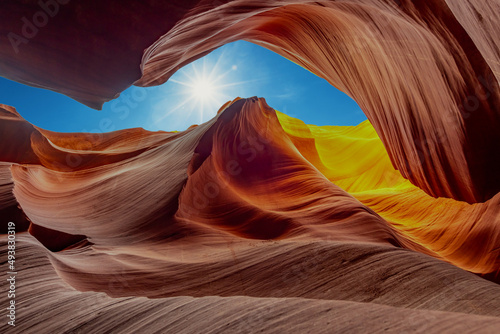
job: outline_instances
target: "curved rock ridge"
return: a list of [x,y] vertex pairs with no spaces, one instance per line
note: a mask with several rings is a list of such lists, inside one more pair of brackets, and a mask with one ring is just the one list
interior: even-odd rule
[[[1,160],[12,163],[11,171],[14,182],[14,195],[32,223],[30,232],[51,251],[75,248],[77,254],[67,257],[64,250],[56,265],[61,275],[74,286],[83,290],[106,290],[107,280],[98,277],[96,270],[105,276],[132,269],[147,257],[151,262],[141,274],[162,279],[165,266],[179,259],[168,256],[170,250],[186,244],[185,257],[194,261],[210,250],[202,245],[210,241],[251,239],[328,238],[335,235],[335,240],[351,240],[388,245],[413,244],[397,234],[382,218],[324,177],[316,168],[303,158],[282,130],[275,112],[262,99],[252,98],[226,104],[216,118],[209,122],[180,133],[153,133],[127,130],[106,134],[94,141],[91,134],[57,134],[39,129],[30,125],[13,112],[11,118],[5,116],[2,124],[10,127],[9,122],[24,124],[25,132],[18,131],[14,145],[31,145],[14,156],[9,150]],[[162,287],[150,282],[144,292],[148,296],[162,295]],[[92,255],[101,259],[95,263],[83,260]],[[110,253],[98,251],[101,247],[115,249]],[[130,284],[141,284],[130,274]],[[138,256],[145,249],[151,249],[151,254]],[[93,273],[95,279],[90,279],[83,273]]]
[[19,206],[12,192],[13,188],[13,181],[11,176],[10,167],[11,164],[7,163],[0,163],[0,234],[8,234],[8,222],[17,222],[17,231],[26,231],[30,224],[27,218]]
[[[483,43],[489,33],[493,36],[498,32],[497,21],[490,22],[487,33],[474,35],[475,44],[444,1],[417,2],[401,1],[399,6],[393,1],[328,1],[311,4],[291,4],[260,2],[252,12],[243,10],[246,1],[235,1],[209,12],[184,19],[146,51],[142,63],[143,76],[136,84],[149,85],[163,83],[181,66],[228,42],[244,39],[271,49],[324,78],[356,100],[381,137],[393,163],[403,176],[432,196],[453,198],[471,203],[484,201],[496,195],[500,189],[500,180],[497,172],[500,168],[500,153],[494,147],[500,140],[497,129],[500,124],[498,81],[488,63],[498,62],[498,57],[486,61],[476,45],[489,43],[481,48],[499,48],[491,38]],[[477,6],[478,17],[467,17],[470,21],[479,20],[480,15],[488,16],[488,6]],[[199,38],[199,31],[204,31],[210,38]]]
[[[322,77],[355,99],[374,126],[389,154],[392,164],[407,179],[433,197],[447,197],[472,203],[484,202],[500,192],[500,154],[496,144],[500,142],[499,125],[500,90],[498,85],[499,43],[496,37],[500,31],[498,0],[447,1],[443,0],[421,1],[364,0],[334,1],[285,0],[275,1],[251,0],[228,1],[171,1],[160,4],[150,1],[142,2],[140,6],[131,1],[119,2],[120,11],[111,11],[117,5],[113,0],[103,4],[75,1],[59,6],[59,12],[33,36],[37,43],[30,43],[32,37],[14,43],[6,37],[12,32],[22,37],[22,16],[42,10],[36,2],[3,2],[1,13],[10,13],[2,18],[1,51],[1,75],[18,81],[59,91],[93,107],[98,107],[132,84],[147,86],[161,84],[181,67],[227,43],[242,39],[267,47]],[[119,32],[107,29],[109,22],[118,22]],[[129,13],[133,20],[124,19]]]
[[[275,273],[283,289],[300,295],[309,290],[320,290],[325,284],[334,290],[333,299],[316,292],[317,298],[297,298],[251,297],[244,295],[225,297],[214,296],[200,297],[183,296],[151,299],[140,297],[112,298],[102,293],[77,291],[63,281],[54,270],[40,244],[32,236],[18,234],[18,256],[24,260],[19,262],[18,270],[22,275],[17,284],[16,310],[17,314],[16,327],[6,328],[5,324],[0,325],[4,333],[32,332],[53,333],[78,333],[101,332],[122,333],[145,332],[206,333],[280,333],[284,332],[301,333],[312,330],[317,333],[345,332],[365,334],[368,327],[371,332],[420,332],[453,333],[467,331],[496,334],[500,325],[498,299],[499,291],[498,286],[445,263],[414,253],[372,245],[368,247],[354,243],[341,244],[329,242],[299,244],[259,243],[245,250],[236,252],[234,256],[239,265],[237,275],[242,278],[232,284],[241,287],[244,281],[250,286],[250,282],[270,285],[269,278],[262,280],[261,272]],[[198,267],[200,281],[204,276],[212,277],[212,283],[232,266],[213,268],[208,258],[192,265]],[[118,273],[108,283],[116,292],[126,288]],[[6,236],[0,236],[0,256],[6,257]],[[311,276],[312,272],[330,272],[333,266],[338,275],[325,274]],[[6,302],[6,294],[1,294],[0,302]],[[69,307],[73,319],[67,322]],[[404,285],[401,289],[393,289],[398,284]],[[311,254],[322,257],[312,259]],[[246,267],[254,267],[250,273]]]
[[435,253],[444,259],[467,270],[478,273],[497,273],[500,266],[500,235],[497,230],[500,223],[500,193],[485,203],[472,204],[445,198],[433,198],[401,176],[392,166],[386,151],[375,130],[367,120],[357,126],[322,126],[306,125],[301,121],[278,112],[278,118],[284,130],[302,155],[330,180],[376,212],[407,238]]
[[[464,1],[357,0],[327,1],[289,0],[95,1],[29,0],[0,2],[0,75],[23,83],[60,92],[96,109],[131,85],[148,86],[163,84],[180,68],[227,43],[242,39],[266,47],[321,77],[356,100],[369,119],[357,126],[312,126],[274,110],[261,98],[238,98],[223,105],[214,119],[181,132],[152,132],[137,128],[99,134],[50,132],[28,123],[10,106],[0,105],[0,224],[15,221],[17,234],[18,329],[27,332],[235,332],[332,331],[367,332],[473,332],[497,333],[500,326],[500,158],[500,88],[499,1],[470,0]],[[0,257],[7,258],[6,236],[0,234]],[[67,321],[68,307],[75,312],[71,321]],[[0,299],[2,305],[9,303],[4,293]]]
[[[127,287],[118,296],[136,295],[154,297],[177,295],[232,295],[242,288],[214,290],[213,284],[194,288],[199,282],[199,274],[192,264],[211,258],[214,266],[230,265],[233,252],[252,246],[251,240],[282,240],[293,244],[313,241],[352,242],[394,248],[406,248],[445,260],[471,272],[486,275],[494,281],[500,268],[499,254],[500,238],[498,232],[499,196],[485,203],[473,205],[450,199],[435,199],[403,178],[393,167],[381,141],[368,121],[354,127],[308,126],[269,107],[264,99],[250,98],[227,102],[212,121],[181,132],[149,132],[137,128],[98,135],[78,133],[57,134],[31,126],[12,109],[4,107],[3,125],[13,122],[27,131],[19,131],[12,148],[1,159],[10,163],[15,197],[31,222],[30,233],[52,252],[52,260],[58,272],[69,284],[82,291],[102,291],[110,294],[108,280],[119,272]],[[15,145],[30,145],[24,150],[15,150]],[[165,280],[173,280],[169,288],[165,287]]]
[[[299,320],[318,323],[318,332],[334,329],[363,332],[367,326],[381,327],[378,316],[392,315],[381,330],[424,330],[437,332],[473,329],[494,333],[500,325],[500,287],[462,269],[499,281],[498,196],[482,204],[469,204],[451,199],[433,198],[396,172],[374,128],[366,121],[357,126],[313,126],[271,109],[262,98],[249,98],[226,102],[213,120],[182,132],[150,132],[137,128],[101,134],[51,132],[36,127],[23,120],[12,107],[1,106],[1,125],[16,132],[10,147],[2,150],[3,179],[12,178],[14,198],[30,223],[29,234],[18,233],[19,257],[23,259],[18,314],[24,320],[19,327],[43,330],[174,330],[178,317],[192,318],[192,324],[178,331],[190,333],[210,318],[210,332],[262,331],[273,332],[291,304],[302,310],[292,320],[294,331],[300,331]],[[68,303],[80,310],[76,322],[40,322],[39,305],[50,305],[49,317],[56,319],[66,312]],[[161,322],[142,321],[137,309],[152,313]],[[117,325],[116,315],[127,313],[131,320]],[[353,309],[364,311],[364,320],[353,319]],[[224,324],[208,308],[225,312]]]

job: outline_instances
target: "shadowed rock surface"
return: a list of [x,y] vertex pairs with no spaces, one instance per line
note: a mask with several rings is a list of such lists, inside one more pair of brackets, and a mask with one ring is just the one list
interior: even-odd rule
[[[324,78],[356,100],[370,120],[354,127],[312,126],[273,110],[262,98],[236,99],[223,105],[214,119],[181,132],[151,132],[137,128],[96,135],[84,133],[54,133],[29,124],[10,106],[0,105],[0,211],[4,234],[6,221],[16,221],[18,281],[16,330],[27,332],[268,332],[367,332],[498,332],[500,325],[500,240],[499,61],[498,46],[500,4],[496,1],[398,1],[380,0],[336,1],[234,1],[105,1],[75,1],[57,5],[57,11],[32,38],[22,32],[24,16],[28,21],[42,9],[37,1],[5,1],[0,4],[0,75],[20,82],[61,92],[96,109],[132,84],[148,86],[164,83],[176,70],[226,43],[243,39],[271,49]],[[7,258],[6,235],[2,235],[1,257]]]

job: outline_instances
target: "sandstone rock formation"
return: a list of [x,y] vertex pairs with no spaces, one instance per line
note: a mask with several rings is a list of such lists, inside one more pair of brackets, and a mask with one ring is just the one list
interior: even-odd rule
[[[315,127],[275,111],[262,98],[236,99],[223,105],[215,119],[181,132],[149,132],[142,129],[127,129],[97,136],[84,133],[54,133],[29,124],[10,106],[0,105],[0,211],[2,222],[16,220],[24,277],[20,279],[19,328],[41,332],[129,330],[191,332],[283,331],[286,322],[296,330],[363,332],[368,326],[375,331],[470,331],[499,332],[500,272],[500,158],[499,21],[500,3],[496,0],[447,1],[371,0],[320,1],[286,0],[182,1],[51,1],[5,1],[0,4],[0,75],[30,85],[58,91],[97,109],[131,85],[146,86],[163,84],[177,69],[229,42],[243,39],[273,50],[323,78],[355,99],[370,120],[355,127]],[[80,309],[71,323],[40,321],[46,316],[58,320],[70,308]]]

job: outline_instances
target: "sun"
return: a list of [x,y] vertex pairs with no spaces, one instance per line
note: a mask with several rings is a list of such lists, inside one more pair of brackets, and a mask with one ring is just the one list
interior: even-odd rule
[[200,78],[193,82],[191,87],[192,91],[191,93],[193,98],[200,100],[205,103],[205,102],[209,101],[211,97],[217,95],[215,82],[211,82],[209,78]]
[[201,70],[194,64],[181,70],[181,73],[184,78],[181,80],[169,80],[184,87],[180,92],[183,101],[180,106],[191,111],[189,112],[197,114],[200,123],[216,115],[217,110],[230,98],[227,94],[227,86],[224,82],[225,74],[218,73],[217,68],[212,68],[209,72],[204,62]]
[[[214,64],[207,64],[205,59],[191,64],[181,69],[177,78],[171,78],[169,81],[179,85],[178,93],[182,95],[181,102],[166,114],[165,117],[177,110],[181,109],[185,110],[190,114],[197,115],[198,122],[202,123],[214,117],[221,106],[228,101],[234,99],[234,88],[246,83],[245,81],[236,82],[230,79],[238,68],[234,65],[228,65],[223,59],[222,54]],[[222,67],[226,67],[227,71],[221,71]]]
[[217,115],[217,111],[227,102],[239,96],[248,96],[249,84],[257,82],[257,80],[245,80],[241,77],[245,72],[243,68],[236,64],[238,60],[227,57],[223,51],[213,60],[204,57],[180,69],[168,80],[167,84],[174,84],[168,86],[168,90],[164,90],[160,99],[155,108],[158,110],[154,118],[154,125],[162,124],[162,128],[167,127],[176,130],[196,124],[201,124],[208,121]]

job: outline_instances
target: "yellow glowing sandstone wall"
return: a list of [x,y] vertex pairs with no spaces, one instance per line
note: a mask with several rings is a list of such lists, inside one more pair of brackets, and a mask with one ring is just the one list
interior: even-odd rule
[[472,204],[445,198],[433,198],[401,176],[393,167],[381,140],[368,120],[356,126],[323,126],[307,125],[302,121],[277,112],[278,118],[283,128],[302,155],[332,182],[344,189],[360,201],[375,211],[406,237],[425,247],[437,255],[465,269],[475,272],[492,272],[499,266],[498,251],[495,246],[500,238],[500,232],[495,228],[500,222],[496,211],[500,203],[500,194],[486,203]]

